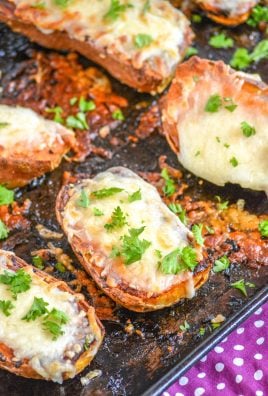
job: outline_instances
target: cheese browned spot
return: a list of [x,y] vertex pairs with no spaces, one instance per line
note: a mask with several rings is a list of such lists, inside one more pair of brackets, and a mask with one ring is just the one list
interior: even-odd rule
[[[85,0],[73,0],[65,2],[65,6],[60,6],[53,0],[42,0],[42,7],[36,7],[37,0],[12,0],[16,7],[15,15],[24,22],[31,23],[43,33],[48,35],[54,32],[66,32],[70,38],[82,42],[93,43],[101,52],[117,56],[123,61],[130,61],[135,69],[141,69],[145,63],[149,73],[161,73],[163,80],[170,77],[177,63],[182,60],[185,50],[185,41],[188,42],[189,30],[189,21],[180,11],[175,9],[169,2],[161,0],[150,0],[147,8],[144,0],[127,1],[123,0],[118,1],[120,11],[109,13],[114,3],[110,0],[91,1]],[[151,38],[147,42],[136,40],[143,35]]]
[[[69,193],[70,197],[61,215],[63,228],[67,234],[69,240],[73,245],[76,238],[82,241],[83,245],[88,247],[88,254],[92,254],[93,266],[97,266],[101,272],[101,277],[105,279],[110,288],[116,288],[123,284],[132,289],[150,296],[164,293],[172,287],[183,282],[187,282],[187,297],[192,297],[194,293],[193,273],[189,271],[183,271],[175,275],[162,273],[159,268],[159,256],[156,251],[160,251],[163,257],[177,248],[188,246],[190,233],[188,229],[183,225],[175,214],[171,212],[161,199],[160,195],[154,187],[126,168],[119,167],[109,169],[93,178],[84,180],[70,188]],[[130,229],[137,229],[145,227],[139,238],[150,242],[150,246],[144,252],[141,259],[129,265],[125,264],[122,257],[110,258],[113,248],[120,249],[122,242],[122,237],[127,234]],[[127,224],[110,232],[104,226],[111,221],[112,212],[119,206],[126,217]],[[96,199],[92,193],[97,190],[105,189],[114,187],[124,189],[116,194],[102,199]],[[90,199],[87,207],[78,206],[82,191]],[[141,199],[129,203],[129,195],[134,193],[140,190]],[[94,215],[95,207],[104,214],[100,216]]]
[[[77,372],[76,361],[83,352],[85,341],[88,347],[95,341],[96,336],[89,322],[86,311],[82,310],[78,303],[81,296],[72,294],[59,288],[57,283],[49,283],[33,272],[32,267],[28,266],[23,269],[31,278],[30,289],[18,294],[15,300],[7,285],[0,282],[0,292],[1,300],[11,301],[14,306],[8,317],[0,309],[0,350],[2,344],[11,349],[13,354],[13,360],[19,362],[27,360],[32,370],[43,378],[61,383],[66,375],[71,379]],[[54,340],[52,336],[44,327],[42,321],[45,317],[39,317],[31,321],[21,320],[29,311],[33,303],[35,297],[41,298],[48,303],[47,309],[50,311],[54,308],[63,312],[68,318],[68,322],[62,328],[63,334]],[[13,275],[17,272],[11,269],[15,256],[8,252],[0,251],[0,272],[1,276],[6,270]]]
[[[266,85],[255,77],[244,73],[236,72],[222,62],[216,62],[194,58],[178,67],[174,80],[162,104],[162,117],[164,129],[167,138],[183,166],[195,174],[215,184],[222,186],[228,182],[238,184],[245,188],[263,191],[268,191],[268,136],[267,132],[268,116],[267,102],[268,98]],[[211,107],[207,107],[208,103],[213,104],[213,100],[215,104]]]

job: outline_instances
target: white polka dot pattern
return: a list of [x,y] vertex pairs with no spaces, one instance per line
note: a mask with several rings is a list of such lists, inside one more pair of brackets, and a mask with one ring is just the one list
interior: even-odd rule
[[258,309],[246,322],[227,337],[206,356],[183,376],[161,396],[196,396],[209,395],[217,396],[221,395],[236,396],[268,396],[268,367],[267,363],[268,357],[268,302],[263,307]]

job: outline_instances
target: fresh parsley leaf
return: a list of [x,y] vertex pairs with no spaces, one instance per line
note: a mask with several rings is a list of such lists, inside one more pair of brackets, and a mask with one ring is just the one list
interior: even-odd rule
[[15,307],[13,303],[9,300],[0,300],[0,309],[3,313],[6,316],[10,316],[11,314],[10,310],[11,311]]
[[166,168],[164,168],[161,173],[161,177],[165,180],[165,184],[163,188],[163,191],[166,196],[170,196],[176,192],[176,188],[175,183],[170,177]]
[[91,196],[97,199],[104,199],[104,198],[112,196],[119,193],[120,192],[124,191],[124,189],[116,187],[109,187],[111,188],[106,188],[98,190],[95,191],[91,193]]
[[79,101],[79,110],[84,113],[89,111],[93,111],[96,107],[96,106],[93,100],[88,100],[90,101],[85,100],[82,96]]
[[174,250],[163,258],[160,264],[159,268],[163,273],[168,274],[176,274],[182,271],[193,270],[198,263],[197,258],[196,252],[191,246],[187,246],[183,248],[178,248]]
[[80,207],[84,208],[88,208],[90,203],[90,200],[88,194],[84,191],[86,190],[82,189],[81,192],[79,199],[77,201],[77,205]]
[[234,44],[234,42],[232,38],[226,36],[225,33],[221,33],[211,37],[209,40],[209,45],[215,48],[232,48]]
[[62,117],[62,113],[63,111],[61,107],[59,106],[57,106],[53,108],[48,108],[45,110],[47,113],[51,113],[55,115],[54,116],[53,120],[58,123],[63,124],[64,121]]
[[95,216],[99,217],[104,215],[104,212],[99,209],[95,207],[94,206],[93,211],[94,216]]
[[41,257],[37,255],[38,256],[34,256],[32,259],[32,262],[35,267],[41,270],[44,269],[44,266],[42,257]]
[[244,120],[241,124],[241,127],[243,134],[245,137],[249,137],[256,134],[256,131],[254,127],[253,127],[245,121]]
[[125,120],[124,114],[122,113],[121,109],[119,109],[115,110],[112,114],[112,117],[113,119],[122,121]]
[[77,103],[78,99],[77,97],[72,97],[69,102],[71,106],[75,105]]
[[268,7],[266,6],[257,5],[252,9],[251,14],[248,20],[247,19],[247,24],[250,26],[255,27],[261,22],[268,22]]
[[129,235],[124,235],[122,238],[122,253],[121,253],[124,259],[124,264],[129,265],[140,260],[141,260],[142,256],[151,244],[152,243],[148,241],[143,239],[143,240],[139,239],[139,235],[144,231],[145,227],[142,227],[137,229],[133,228],[129,229],[128,231]]
[[32,305],[29,311],[28,312],[22,319],[28,322],[36,320],[38,317],[42,316],[48,312],[47,308],[48,304],[48,303],[43,300],[43,298],[40,298],[34,297],[34,300]]
[[213,270],[215,273],[221,272],[227,269],[230,265],[230,261],[227,256],[224,256],[216,260],[215,261],[214,265]]
[[4,128],[10,125],[8,122],[0,122],[0,129]]
[[228,208],[229,202],[230,201],[222,201],[220,197],[219,196],[215,196],[215,198],[216,198],[218,202],[217,205],[217,209],[220,210],[224,210]]
[[3,222],[4,221],[0,220],[0,240],[2,240],[8,237],[9,231],[7,227]]
[[56,6],[57,5],[58,7],[65,8],[69,5],[69,4],[71,1],[72,0],[53,0]]
[[111,0],[110,5],[110,7],[108,11],[104,16],[104,19],[112,21],[114,21],[120,17],[122,13],[124,13],[128,8],[132,8],[133,6],[130,4],[121,4],[119,0]]
[[134,192],[135,193],[130,194],[128,198],[128,202],[131,203],[135,201],[141,200],[142,198],[141,194],[141,190],[140,189]]
[[205,334],[206,330],[204,327],[200,327],[199,332],[200,335],[203,336]]
[[117,247],[113,247],[111,252],[109,256],[111,258],[119,257],[121,255],[120,251]]
[[238,159],[237,161],[236,157],[233,156],[229,161],[230,163],[233,167],[237,167],[239,164]]
[[78,112],[75,116],[68,116],[66,120],[66,124],[69,128],[73,128],[81,130],[88,130],[89,128],[86,117],[86,114],[82,112]]
[[249,282],[245,282],[244,279],[240,279],[242,280],[238,280],[238,281],[231,284],[232,287],[237,289],[241,291],[245,296],[247,296],[247,292],[246,287],[247,286],[251,288],[254,288],[255,286],[254,284]]
[[64,273],[66,272],[66,268],[63,263],[59,262],[58,261],[55,265],[56,270],[60,272],[60,273]]
[[247,68],[250,64],[251,62],[251,58],[247,49],[243,48],[238,48],[234,53],[230,62],[230,64],[231,66],[240,70]]
[[14,202],[14,193],[13,191],[8,189],[2,185],[0,185],[0,205],[8,205]]
[[268,39],[266,39],[261,41],[260,41],[254,49],[250,56],[251,61],[256,62],[257,62],[263,59],[267,59],[268,57]]
[[114,210],[111,217],[111,221],[110,222],[105,224],[104,227],[106,230],[110,232],[116,229],[120,229],[121,228],[125,225],[127,224],[126,219],[126,217],[123,212],[119,205]]
[[145,34],[139,33],[141,34],[137,34],[134,39],[134,43],[135,47],[141,49],[149,46],[153,41],[153,39],[151,35]]
[[217,94],[211,95],[207,102],[205,106],[205,111],[213,113],[218,111],[222,104],[222,102],[221,97]]
[[194,224],[191,230],[197,243],[201,246],[205,245],[204,244],[204,237],[203,239],[202,234],[203,224]]
[[188,47],[186,52],[185,54],[185,58],[190,58],[190,57],[195,55],[198,54],[198,50],[196,48],[189,46],[191,47]]
[[237,107],[237,106],[233,101],[233,99],[228,97],[224,97],[223,99],[225,104],[224,107],[226,109],[231,112],[233,112]]
[[181,213],[183,210],[181,205],[177,203],[170,203],[168,206],[171,211],[176,214]]
[[262,237],[268,237],[268,220],[264,220],[260,222],[258,226],[259,231]]
[[32,281],[31,276],[22,269],[20,269],[16,272],[9,272],[5,270],[4,274],[0,275],[0,283],[7,285],[9,290],[12,294],[13,298],[16,299],[18,294],[26,291],[30,289],[30,286]]
[[190,326],[186,320],[185,320],[183,325],[180,325],[179,327],[181,331],[185,332],[190,329]]
[[67,315],[62,311],[61,311],[54,308],[49,312],[47,313],[44,319],[43,323],[44,329],[50,333],[53,337],[52,339],[55,340],[60,336],[64,334],[64,332],[62,329],[63,325],[68,323],[69,319]]

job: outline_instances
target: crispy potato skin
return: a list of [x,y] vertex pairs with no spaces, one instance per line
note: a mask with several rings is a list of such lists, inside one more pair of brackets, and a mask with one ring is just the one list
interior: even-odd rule
[[[94,262],[94,253],[98,253],[94,247],[87,242],[89,241],[84,241],[76,236],[72,237],[68,237],[68,231],[64,228],[62,215],[70,196],[69,194],[70,186],[66,185],[60,191],[56,201],[56,213],[58,221],[65,232],[75,254],[82,265],[85,269],[92,277],[101,289],[110,297],[119,304],[130,310],[138,312],[147,312],[161,309],[173,305],[181,299],[187,297],[187,282],[182,282],[178,285],[174,285],[168,290],[162,293],[156,294],[149,296],[144,292],[132,288],[127,284],[121,282],[116,287],[112,287],[107,284],[107,279],[101,276],[102,269],[99,268]],[[210,267],[207,263],[204,266],[199,264],[193,277],[195,290],[203,285],[207,281],[210,271]]]
[[[147,92],[153,94],[163,91],[173,77],[172,75],[164,79],[160,71],[152,70],[147,62],[141,69],[134,68],[131,62],[125,59],[122,59],[116,54],[109,53],[99,48],[92,42],[82,42],[72,39],[64,32],[56,32],[52,34],[44,34],[32,25],[18,19],[15,14],[13,6],[5,0],[0,0],[0,20],[8,25],[11,29],[28,37],[31,41],[36,42],[42,46],[56,50],[76,51],[89,59],[105,68],[110,74],[120,81],[136,89],[141,92]],[[192,40],[193,34],[189,26],[186,33],[183,47],[179,49],[183,55],[186,51]]]
[[[75,363],[76,371],[76,375],[86,368],[94,357],[98,350],[102,342],[104,335],[104,329],[96,315],[94,308],[85,301],[80,299],[77,303],[80,309],[86,312],[88,320],[96,338],[87,351],[83,352],[78,358]],[[7,370],[16,375],[33,379],[43,379],[29,364],[28,359],[23,360],[20,365],[16,365],[16,362],[12,361],[14,357],[13,350],[6,345],[0,342],[0,368]],[[49,284],[55,284],[55,286],[61,290],[75,295],[75,293],[68,287],[66,283],[56,279],[44,272],[34,268],[34,273],[44,281]],[[0,250],[0,255],[4,255],[9,259],[11,264],[7,266],[11,270],[16,271],[21,268],[32,267],[12,253],[7,251]],[[64,374],[64,381],[69,378],[68,374]]]
[[[191,107],[191,103],[189,103],[189,97],[193,92],[194,89],[198,89],[198,85],[194,83],[193,78],[203,78],[203,82],[200,89],[205,90],[206,84],[210,84],[215,76],[220,79],[226,92],[226,97],[231,97],[233,92],[237,90],[234,84],[234,74],[244,82],[240,89],[239,100],[237,97],[237,103],[241,102],[244,106],[251,105],[255,100],[259,110],[268,111],[264,99],[267,95],[267,85],[260,81],[257,81],[244,74],[239,75],[239,73],[221,61],[212,61],[196,57],[192,57],[189,61],[185,62],[177,68],[176,74],[170,87],[166,95],[161,99],[162,123],[165,136],[173,151],[177,154],[180,152],[179,131],[180,120],[184,118],[184,112],[190,111]],[[243,92],[250,93],[251,97],[250,102],[246,102]],[[177,118],[175,119],[170,109],[177,109]]]
[[244,6],[247,6],[247,11],[245,12],[239,13],[232,15],[222,9],[218,6],[216,1],[197,0],[197,3],[207,14],[209,18],[220,24],[228,26],[235,26],[244,23],[248,18],[250,14],[251,10],[258,2],[255,0],[248,1]]

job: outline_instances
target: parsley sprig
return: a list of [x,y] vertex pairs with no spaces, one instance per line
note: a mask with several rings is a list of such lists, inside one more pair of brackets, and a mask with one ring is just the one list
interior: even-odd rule
[[166,196],[171,196],[174,192],[175,194],[176,188],[175,183],[173,179],[169,176],[168,170],[165,168],[164,168],[161,173],[161,175],[165,182],[165,184],[163,188],[163,191]]
[[228,48],[232,48],[234,44],[234,42],[232,38],[226,36],[225,33],[221,33],[211,37],[209,40],[209,45],[215,48],[224,48],[224,49]]
[[128,230],[128,235],[124,235],[121,239],[122,239],[122,246],[121,251],[114,247],[112,252],[114,257],[120,255],[123,257],[125,265],[129,265],[133,263],[141,260],[142,256],[152,243],[144,239],[140,239],[139,236],[144,232],[145,226],[140,228],[132,228]]
[[51,311],[46,314],[44,318],[43,325],[44,329],[48,331],[52,336],[52,339],[55,340],[60,336],[64,334],[64,332],[62,329],[63,325],[68,323],[69,319],[68,317],[63,311],[53,308]]
[[216,260],[215,261],[214,265],[213,270],[215,273],[221,272],[227,269],[230,265],[230,261],[227,256],[224,256]]
[[114,210],[112,214],[110,222],[105,224],[104,227],[108,232],[111,232],[115,230],[115,229],[119,229],[123,227],[123,226],[127,224],[126,217],[126,216],[123,212],[120,206],[117,206]]
[[28,322],[36,320],[38,317],[42,316],[48,312],[47,308],[48,304],[48,303],[43,300],[43,298],[40,298],[34,297],[34,300],[32,305],[29,311],[28,312],[22,319]]
[[13,303],[9,300],[0,300],[0,309],[3,313],[6,316],[10,316],[11,314],[10,310],[11,311],[15,307]]
[[22,269],[20,269],[16,272],[10,272],[5,270],[4,272],[5,273],[0,275],[0,283],[7,285],[9,290],[12,294],[13,299],[17,299],[17,295],[30,289],[30,287],[32,280],[30,275]]
[[241,291],[241,293],[247,296],[247,292],[246,287],[247,286],[251,288],[254,288],[255,286],[255,284],[249,282],[245,282],[244,278],[231,284],[232,287],[237,289]]
[[187,270],[193,271],[197,264],[198,264],[196,251],[191,246],[187,246],[183,248],[178,248],[174,250],[164,257],[160,263],[159,268],[163,273],[168,274],[173,274],[175,275],[182,271],[189,271]]
[[2,185],[0,185],[0,205],[8,205],[14,202],[14,193],[13,191],[8,189]]
[[124,189],[116,187],[112,187],[108,188],[104,188],[99,190],[97,190],[91,193],[91,197],[98,199],[103,199],[114,195],[119,193],[120,192],[124,191]]
[[202,235],[203,224],[194,224],[192,228],[192,232],[197,243],[198,244],[201,246],[205,245],[204,244],[204,239]]

